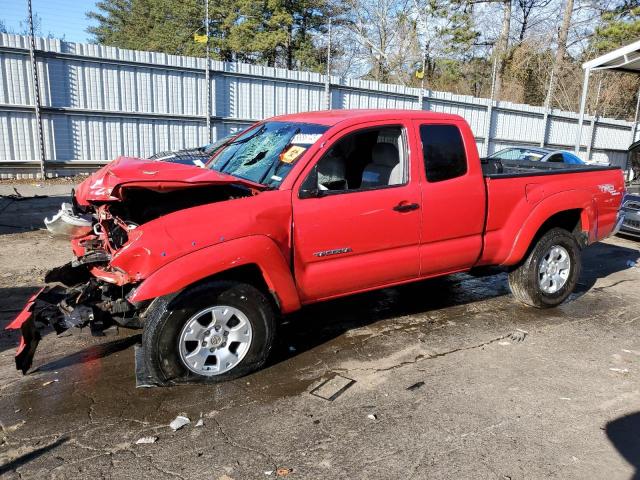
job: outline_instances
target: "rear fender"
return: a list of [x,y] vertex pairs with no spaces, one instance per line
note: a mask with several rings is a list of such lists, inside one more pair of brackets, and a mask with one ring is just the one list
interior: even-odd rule
[[507,265],[514,265],[523,259],[536,235],[545,222],[558,213],[570,210],[580,210],[581,229],[587,237],[589,245],[597,240],[597,210],[593,196],[590,192],[582,190],[573,190],[559,193],[546,198],[536,205],[515,236],[515,241],[511,250],[502,264]]
[[128,298],[129,302],[136,303],[177,292],[201,280],[237,267],[255,265],[259,268],[270,291],[275,295],[283,313],[294,311],[300,308],[300,299],[289,266],[276,243],[267,236],[257,235],[228,241],[207,247],[185,255],[167,264],[150,275],[136,288]]

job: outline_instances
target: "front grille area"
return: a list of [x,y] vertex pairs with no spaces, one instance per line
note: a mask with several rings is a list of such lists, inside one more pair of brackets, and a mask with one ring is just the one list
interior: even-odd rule
[[625,220],[623,223],[623,227],[626,227],[631,228],[635,230],[640,230],[640,221],[630,220]]

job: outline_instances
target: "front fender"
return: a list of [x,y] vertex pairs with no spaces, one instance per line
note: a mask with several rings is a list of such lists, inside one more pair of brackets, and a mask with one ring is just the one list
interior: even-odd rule
[[232,240],[207,247],[185,255],[165,265],[150,275],[133,291],[128,300],[135,303],[174,293],[204,278],[238,267],[248,265],[257,265],[269,289],[276,294],[283,314],[300,309],[300,299],[289,266],[275,242],[265,235],[255,235]]
[[544,223],[555,214],[570,210],[581,210],[581,228],[588,236],[588,243],[596,242],[597,224],[597,210],[593,196],[590,192],[583,190],[571,190],[555,194],[546,198],[536,205],[515,236],[515,241],[508,255],[502,264],[511,265],[518,263],[524,256],[528,250],[535,236]]

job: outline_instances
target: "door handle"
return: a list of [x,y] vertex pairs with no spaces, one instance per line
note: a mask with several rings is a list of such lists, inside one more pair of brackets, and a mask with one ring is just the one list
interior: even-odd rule
[[394,211],[403,212],[407,212],[419,209],[419,204],[415,203],[406,203],[402,202],[392,208]]

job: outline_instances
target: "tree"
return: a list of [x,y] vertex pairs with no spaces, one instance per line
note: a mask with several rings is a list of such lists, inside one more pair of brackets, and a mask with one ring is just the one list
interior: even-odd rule
[[520,43],[524,41],[527,33],[531,28],[546,20],[548,16],[546,9],[552,2],[552,0],[516,0],[516,10],[515,21],[520,25],[518,39]]
[[462,64],[474,57],[471,53],[473,46],[479,35],[473,23],[472,4],[462,0],[431,0],[422,5],[415,0],[415,5],[420,23],[420,35],[423,45],[425,76],[429,84],[434,85],[437,75],[441,76],[443,81],[446,77],[450,81],[457,82],[462,78]]
[[[619,0],[607,5],[600,11],[600,21],[590,40],[585,58],[602,54],[627,44],[640,37],[640,0]],[[640,88],[640,78],[636,75],[630,75],[622,73],[608,73],[602,77],[601,108],[601,114],[631,119],[635,111],[638,92]]]
[[601,14],[601,24],[596,28],[591,45],[591,50],[598,53],[609,51],[628,43],[632,40],[640,38],[640,0],[623,0],[614,3],[610,8],[603,10]]
[[[314,36],[324,34],[326,23],[332,14],[332,6],[328,0],[238,0],[209,0],[210,12],[209,21],[211,57],[229,61],[239,61],[291,68],[302,65],[306,68],[317,70],[319,57]],[[133,49],[144,49],[174,54],[204,56],[204,44],[193,42],[193,35],[204,33],[204,0],[184,0],[177,2],[170,0],[102,0],[96,4],[97,10],[86,14],[98,24],[87,29],[98,43]]]
[[564,8],[562,23],[558,35],[558,39],[555,56],[551,72],[548,90],[545,102],[545,108],[549,108],[552,106],[553,98],[558,79],[562,69],[567,51],[567,40],[572,19],[574,4],[574,0],[566,0]]
[[509,39],[511,26],[512,6],[512,0],[504,0],[503,7],[503,13],[501,30],[494,49],[493,60],[496,66],[495,71],[494,97],[499,100],[503,89],[502,88],[503,77],[506,63],[505,61],[507,56],[509,45]]

